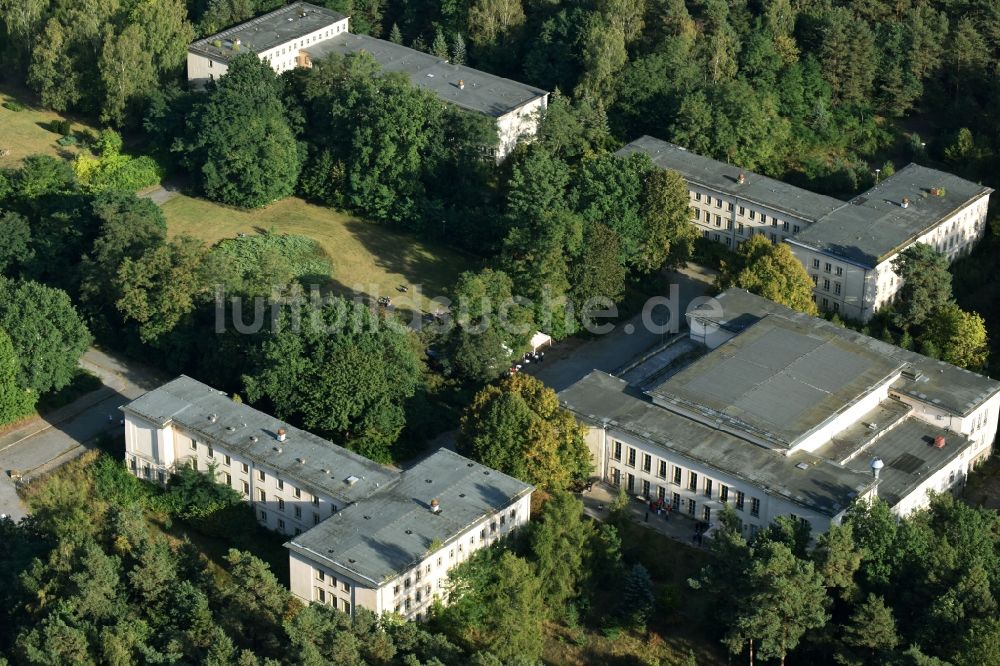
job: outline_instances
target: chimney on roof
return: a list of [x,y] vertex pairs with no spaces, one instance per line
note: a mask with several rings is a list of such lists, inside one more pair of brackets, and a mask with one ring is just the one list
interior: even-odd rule
[[432,513],[439,513],[441,509],[440,510],[440,505],[438,499],[432,499],[430,503],[430,509]]
[[239,46],[241,45],[241,41],[239,37],[234,38],[234,42],[235,46]]
[[931,187],[930,192],[931,196],[939,197],[944,195],[944,189],[940,187]]
[[946,444],[946,439],[943,435],[939,435],[934,438],[934,442],[933,446],[938,449],[943,449]]
[[737,184],[742,185],[745,183],[746,177],[744,172],[740,171],[737,177]]
[[879,457],[875,457],[872,461],[870,465],[873,475],[875,479],[879,479],[880,471],[884,466],[884,462]]
[[282,442],[286,441],[286,430],[283,428],[279,428],[277,431],[277,441]]
[[461,78],[458,82],[458,86],[460,90],[464,90],[465,84],[464,80],[462,79]]
[[903,197],[900,206],[905,209],[908,208],[909,204],[909,198],[907,197]]

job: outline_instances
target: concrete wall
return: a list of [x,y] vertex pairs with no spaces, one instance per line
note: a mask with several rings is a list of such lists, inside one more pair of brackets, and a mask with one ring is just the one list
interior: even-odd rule
[[[644,482],[649,483],[649,496],[653,499],[662,495],[669,503],[678,498],[680,505],[679,514],[703,521],[706,506],[710,511],[709,522],[714,522],[726,503],[732,505],[743,524],[743,534],[748,539],[781,515],[807,521],[815,533],[825,532],[831,523],[839,523],[840,515],[831,518],[726,473],[680,455],[630,434],[609,427],[606,432],[600,428],[590,428],[602,434],[604,466],[607,470],[604,480],[613,484],[619,483],[628,489],[628,474],[633,476],[632,495],[643,495]],[[689,488],[691,471],[697,474],[697,488],[693,491]],[[621,461],[615,459],[615,442],[620,442],[622,451]],[[635,466],[628,463],[630,449],[635,449]],[[650,468],[648,472],[643,469],[645,455],[650,456]],[[759,509],[756,516],[752,511],[754,498],[759,502]],[[722,499],[723,486],[728,487],[728,499],[724,503]],[[711,496],[706,493],[706,480],[712,480]],[[738,508],[738,495],[743,492],[743,509]],[[690,504],[694,502],[694,515],[690,515]],[[661,476],[661,462],[665,467],[665,476]],[[674,482],[679,469],[680,483]]]
[[877,407],[880,403],[888,398],[891,384],[899,378],[899,373],[895,373],[869,392],[838,414],[829,419],[813,432],[804,437],[789,450],[789,454],[798,451],[812,452],[829,442],[832,438],[845,429],[857,423],[864,414]]
[[532,137],[536,134],[541,113],[547,108],[548,95],[546,94],[502,116],[497,119],[497,129],[499,142],[497,150],[497,159],[502,161],[514,148],[518,142],[526,138]]
[[697,184],[688,182],[689,203],[691,210],[691,220],[702,236],[724,244],[734,251],[738,245],[756,234],[762,234],[774,243],[780,242],[809,226],[811,222],[796,215],[769,207]]
[[137,476],[154,482],[165,483],[178,465],[193,464],[199,471],[207,471],[215,465],[216,479],[241,493],[251,505],[260,524],[270,529],[289,535],[304,532],[342,508],[342,503],[320,489],[314,489],[269,467],[230,452],[217,442],[210,442],[177,426],[160,427],[126,411],[126,465]]

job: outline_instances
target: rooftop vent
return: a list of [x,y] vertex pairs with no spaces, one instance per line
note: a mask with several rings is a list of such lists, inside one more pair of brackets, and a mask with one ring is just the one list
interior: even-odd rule
[[797,468],[801,470],[807,470],[809,467],[808,463],[804,462],[800,462],[796,464],[796,468]]
[[934,438],[933,446],[938,449],[943,449],[946,444],[946,439],[943,435],[939,435]]
[[873,422],[871,422],[865,425],[869,431],[874,431],[878,429],[877,423]]
[[277,431],[277,441],[282,442],[286,441],[286,430],[283,428],[279,428]]
[[360,479],[357,476],[351,475],[345,479],[345,483],[352,486],[356,484]]
[[216,423],[218,418],[217,414],[213,413],[208,416],[208,420],[212,423]]
[[234,432],[236,430],[235,426],[230,425],[226,427],[226,430],[230,432]]
[[937,186],[930,188],[930,192],[931,196],[939,197],[944,196],[945,192],[944,188]]
[[301,465],[304,465],[306,461],[304,458],[298,457],[300,458],[296,458],[297,462]]
[[258,442],[258,437],[254,435],[251,435],[250,438],[249,438],[252,443],[254,443]]
[[908,197],[903,197],[900,203],[900,206],[905,209],[908,208],[910,202]]
[[746,178],[746,174],[742,171],[740,171],[737,177],[737,184],[741,185],[745,184]]
[[884,463],[881,458],[877,457],[871,461],[870,467],[872,471],[874,479],[878,479],[880,474],[881,469],[884,467]]
[[277,453],[281,453],[282,451],[282,447],[278,446],[276,446],[272,449]]
[[432,513],[439,513],[441,509],[440,508],[440,502],[436,499],[432,499],[430,503],[430,509]]
[[458,82],[458,87],[460,90],[464,90],[465,86],[465,84],[464,80],[460,79]]

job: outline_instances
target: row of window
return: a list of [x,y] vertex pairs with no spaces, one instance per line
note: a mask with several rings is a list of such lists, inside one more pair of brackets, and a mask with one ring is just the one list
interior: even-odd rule
[[[833,294],[838,295],[842,294],[842,284],[838,281],[832,282]],[[828,292],[831,292],[831,280],[828,278],[823,278],[822,283],[822,289]],[[819,276],[815,274],[811,274],[812,281],[817,288],[820,288]]]
[[[759,214],[761,224],[766,224],[770,221],[771,225],[775,227],[782,226],[785,231],[789,231],[789,222],[781,220],[773,216],[769,217],[765,213],[739,206],[737,214],[741,217],[747,217],[751,220],[755,220]],[[723,208],[723,200],[718,197],[713,198],[711,195],[703,195],[699,192],[694,191],[690,191],[689,194],[695,201],[704,201],[707,206],[714,206],[719,209]],[[730,202],[724,207],[727,211],[732,212],[734,208],[734,204]],[[800,229],[799,225],[793,225],[796,234]]]
[[314,600],[324,604],[328,604],[335,608],[338,608],[347,614],[351,614],[351,603],[345,599],[340,599],[332,594],[330,594],[324,589],[320,587],[316,587],[314,590]]
[[[782,231],[787,232],[798,233],[801,229],[800,225],[791,225],[787,222],[781,222],[781,227]],[[693,220],[697,222],[701,221],[703,211],[699,208],[691,208]],[[722,215],[714,214],[714,223],[716,227],[722,227],[724,219]],[[704,217],[704,224],[711,224],[713,220],[713,214],[705,210]],[[745,232],[745,226],[742,222],[736,223],[737,235],[743,235]],[[735,222],[731,219],[725,219],[727,230],[733,230]],[[779,220],[772,218],[772,228],[777,228],[779,225]],[[765,220],[766,216],[762,215],[762,223],[766,224]],[[752,230],[748,234],[750,235],[754,234]]]
[[349,582],[342,580],[338,580],[335,576],[329,575],[324,571],[320,569],[315,569],[315,574],[316,580],[325,583],[333,589],[337,590],[339,584],[339,588],[342,592],[349,593],[351,588]]
[[[834,267],[830,262],[824,262],[823,269],[824,272],[829,274],[834,269],[837,276],[843,276],[843,268],[839,266]],[[812,268],[818,270],[819,270],[821,263],[820,259],[814,258],[812,262]]]

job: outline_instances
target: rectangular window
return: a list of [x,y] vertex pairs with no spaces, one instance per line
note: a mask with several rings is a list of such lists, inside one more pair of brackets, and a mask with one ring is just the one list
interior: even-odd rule
[[818,269],[820,265],[820,263],[819,259],[813,259],[812,265],[814,266],[812,267]]
[[195,459],[192,459],[191,464],[192,469],[197,471],[198,469],[198,461],[195,457]]
[[797,233],[799,232],[801,228],[800,225],[793,225],[793,233]]
[[259,489],[258,490],[258,500],[262,502],[266,501],[266,495],[264,491]]
[[823,298],[822,301],[822,306],[824,309],[829,308],[829,302],[827,298]]
[[667,472],[667,465],[666,461],[662,460],[658,462],[658,469],[657,476],[660,478],[666,478]]
[[266,523],[267,521],[267,515],[266,511],[262,510],[259,512],[260,518],[260,520]]
[[825,278],[824,277],[823,288],[823,289],[829,291],[830,289],[830,280]]
[[321,581],[325,581],[326,576],[324,571],[317,569],[316,572],[316,578]]
[[674,492],[676,493],[672,493],[671,502],[672,509],[676,511],[680,509],[681,498],[679,493]]
[[713,480],[706,477],[705,482],[704,490],[707,497],[712,497],[713,493]]
[[742,223],[738,223],[737,228],[737,232],[740,236],[744,234],[744,224]]
[[294,498],[299,499],[297,498],[301,498],[301,490],[297,487],[293,486],[292,490],[292,494]]
[[842,287],[840,282],[835,282],[834,285],[834,292],[836,295],[840,295]]
[[706,202],[709,207],[712,203],[712,197],[709,195],[707,195],[706,198]]
[[320,500],[318,496],[314,496],[312,499],[312,504],[315,506],[319,506]]
[[294,515],[297,519],[301,519],[302,515],[301,507],[297,505],[293,506],[294,511]]
[[749,218],[752,220],[754,220],[756,216],[756,212],[752,210],[750,210],[749,214]]
[[214,451],[212,446],[208,446],[207,449],[207,454],[209,458],[214,458]]
[[777,242],[777,238],[775,234],[771,232],[770,236],[770,240],[772,244],[776,244]]
[[704,508],[703,506],[703,520],[708,523],[711,519],[711,509],[709,506],[705,506]]
[[695,220],[700,220],[701,216],[701,210],[697,208],[694,209],[694,214],[693,216]]
[[689,481],[688,488],[693,491],[697,491],[698,483],[698,474],[692,471],[689,474]]
[[693,499],[688,499],[688,514],[692,516],[696,515],[696,501]]
[[651,472],[652,456],[648,454],[643,454],[643,458],[642,471],[647,473]]
[[227,454],[225,455],[224,456],[224,462],[223,464],[228,467],[231,463],[231,457]]
[[824,270],[826,273],[830,273],[832,269],[832,265],[828,262],[827,261],[824,265]]
[[227,473],[225,475],[226,481],[226,485],[231,487],[232,483],[232,479],[231,474]]
[[629,494],[634,494],[635,490],[635,478],[633,474],[629,473],[627,476],[627,490]]
[[249,493],[250,488],[248,482],[244,481],[241,482],[242,486],[242,491],[245,496],[250,494]]
[[751,515],[755,517],[759,516],[760,504],[760,500],[757,498],[751,498],[751,506],[750,511]]
[[701,201],[702,197],[701,193],[700,192],[696,192],[695,194],[695,198],[697,201]]
[[729,487],[724,484],[720,484],[720,501],[724,502],[724,503],[728,502],[729,491]]
[[665,500],[666,490],[664,486],[658,486],[658,499],[662,501]]
[[814,286],[818,286],[818,276],[814,274],[813,274],[809,277],[811,277],[814,284]]
[[612,459],[620,461],[622,456],[622,443],[618,441],[613,441]]
[[621,471],[617,468],[612,467],[610,471],[611,471],[611,478],[612,482],[615,486],[619,486],[621,483]]
[[738,214],[741,216],[744,216],[745,214],[745,208],[744,206],[740,206],[738,210]]
[[350,614],[351,612],[351,605],[349,601],[343,600],[343,609],[345,613]]
[[789,224],[787,221],[782,223],[782,230],[786,232],[789,231]]
[[257,474],[259,482],[260,481],[265,481],[265,472],[262,470],[258,470]]
[[326,603],[326,591],[321,588],[316,588],[317,596],[317,600],[321,603]]
[[314,525],[318,525],[320,521],[320,517],[319,514],[314,512],[313,515],[313,521]]
[[835,274],[838,276],[842,276],[843,274],[843,268],[838,266],[835,270]]
[[734,204],[730,202],[730,203],[727,204],[727,211],[732,212],[734,208]]
[[244,474],[247,474],[249,470],[248,465],[247,463],[241,463],[241,469]]
[[190,450],[195,451],[197,451],[197,442],[191,438],[190,443]]
[[626,464],[631,467],[635,467],[636,459],[636,450],[633,448],[629,448],[628,451]]
[[766,214],[761,213],[761,222],[762,224],[766,224],[768,219]]
[[642,482],[642,495],[648,499],[650,495],[650,482],[644,479]]
[[277,489],[279,490],[283,490],[284,484],[282,479],[278,479],[277,482]]
[[732,244],[732,240],[731,238],[727,236],[725,240],[726,240],[726,245],[729,246]]
[[743,511],[744,509],[745,494],[741,491],[736,491],[736,495],[735,508],[738,510]]
[[727,220],[727,228],[728,230],[732,230],[734,225],[733,221],[730,219],[731,220]]
[[278,507],[279,511],[284,512],[285,508],[285,504],[283,499],[282,498],[278,498]]
[[347,592],[351,589],[348,583],[344,581],[341,581],[340,583],[342,591]]
[[839,312],[840,308],[840,303],[838,302],[834,302],[833,304],[833,308],[834,312]]
[[681,484],[682,471],[680,467],[676,466],[673,469],[673,483],[677,485]]
[[722,206],[722,202],[721,198],[717,198],[715,203],[717,208],[721,208]]

